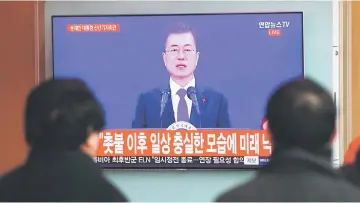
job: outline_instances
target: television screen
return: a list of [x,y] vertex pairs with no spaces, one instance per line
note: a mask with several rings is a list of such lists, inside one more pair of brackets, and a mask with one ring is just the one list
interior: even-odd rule
[[115,168],[257,168],[266,164],[271,153],[271,146],[266,130],[267,124],[265,114],[267,99],[278,85],[292,78],[304,77],[302,12],[289,13],[255,13],[148,15],[52,16],[53,52],[53,78],[80,78],[88,84],[103,106],[106,113],[106,126],[99,136],[101,143],[96,161],[104,167]]

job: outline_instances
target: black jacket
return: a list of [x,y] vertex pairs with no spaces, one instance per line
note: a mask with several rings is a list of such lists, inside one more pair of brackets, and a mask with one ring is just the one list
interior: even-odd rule
[[347,180],[355,185],[355,186],[360,187],[360,168],[354,164],[349,164],[341,167],[339,171],[342,173]]
[[360,187],[360,150],[358,150],[355,161],[353,163],[342,166],[339,171],[342,173],[347,180],[355,185],[355,186]]
[[328,151],[324,154],[313,154],[300,149],[291,149],[285,151],[273,153],[271,160],[267,166],[260,170],[258,176],[251,181],[241,186],[239,186],[223,194],[217,198],[216,202],[242,202],[244,201],[251,202],[255,201],[260,202],[301,202],[347,202],[360,201],[360,191],[347,181],[331,167],[331,151]]
[[83,202],[87,201],[98,202],[124,202],[128,200],[112,185],[104,177],[101,170],[93,161],[90,157],[79,151],[67,151],[60,150],[56,151],[33,151],[30,155],[25,165],[18,168],[1,178],[0,183],[0,201],[37,202],[55,202],[59,201],[66,202]]

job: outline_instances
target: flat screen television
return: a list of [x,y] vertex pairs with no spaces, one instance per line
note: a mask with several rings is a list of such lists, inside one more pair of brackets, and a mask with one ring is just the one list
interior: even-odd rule
[[[79,78],[86,82],[100,101],[106,113],[106,125],[104,131],[99,136],[102,140],[98,156],[95,160],[106,168],[220,168],[257,168],[266,164],[268,159],[259,148],[264,147],[263,139],[257,135],[249,135],[241,141],[238,134],[231,142],[231,136],[237,131],[261,131],[264,125],[267,99],[278,85],[290,79],[304,76],[303,31],[303,12],[279,12],[273,13],[170,14],[166,15],[122,15],[52,16],[53,60],[53,78]],[[230,150],[230,145],[240,151],[232,154],[207,153],[194,155],[190,148],[210,147],[209,136],[190,133],[181,138],[188,140],[187,144],[172,135],[168,136],[161,130],[166,128],[187,129],[205,129],[219,133],[214,137],[214,147],[220,150],[220,142],[224,141],[226,150]],[[164,152],[164,147],[171,151],[175,150],[175,142],[181,142],[181,153]],[[155,139],[162,143],[155,148]],[[222,138],[219,129],[225,130]],[[158,137],[153,133],[159,129]],[[249,154],[249,148],[256,151]]]

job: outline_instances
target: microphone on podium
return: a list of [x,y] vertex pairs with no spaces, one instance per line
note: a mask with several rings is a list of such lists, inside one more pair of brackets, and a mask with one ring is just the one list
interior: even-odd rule
[[170,90],[168,89],[164,89],[164,91],[163,89],[161,93],[160,108],[160,123],[161,121],[160,125],[162,129],[162,116],[164,112],[166,104],[167,104],[169,98],[170,92]]
[[188,98],[192,101],[196,108],[196,110],[199,115],[201,114],[198,101],[196,94],[196,89],[193,87],[189,87],[187,90],[187,94]]
[[188,97],[192,102],[196,109],[198,116],[199,114],[200,120],[200,128],[202,127],[201,114],[201,113],[197,97],[196,92],[197,94],[196,88],[194,87],[189,87],[187,90],[187,95]]

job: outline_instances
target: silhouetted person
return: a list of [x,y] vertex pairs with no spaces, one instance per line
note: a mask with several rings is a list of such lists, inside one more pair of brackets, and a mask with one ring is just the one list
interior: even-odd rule
[[344,175],[347,180],[355,185],[355,186],[360,187],[360,150],[358,150],[354,162],[347,164],[346,164],[340,168],[340,172]]
[[221,202],[258,201],[259,202],[306,202],[310,201],[314,202],[333,201],[360,201],[360,192],[332,168],[331,153],[331,142],[336,120],[336,109],[331,96],[326,90],[311,80],[305,79],[300,79],[288,83],[281,86],[271,97],[268,103],[267,108],[268,127],[271,134],[273,149],[270,161],[266,167],[262,168],[254,179],[244,185],[234,188],[218,197],[216,201]]
[[87,201],[108,202],[122,202],[127,200],[118,190],[105,179],[100,168],[94,162],[92,158],[96,153],[98,141],[98,133],[104,126],[105,122],[103,109],[93,94],[82,81],[73,79],[58,79],[44,82],[32,90],[27,99],[25,114],[25,133],[26,141],[31,148],[29,156],[25,164],[1,178],[0,183],[0,201],[16,201],[27,202],[31,201],[44,202],[60,201],[65,202],[83,202]]

